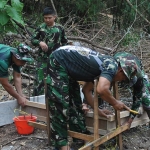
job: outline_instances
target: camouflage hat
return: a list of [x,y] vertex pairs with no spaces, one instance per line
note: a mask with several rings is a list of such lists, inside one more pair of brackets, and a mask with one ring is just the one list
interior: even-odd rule
[[12,48],[11,51],[16,58],[20,60],[22,60],[28,62],[33,62],[34,59],[30,56],[29,52],[31,51],[31,48],[28,46],[22,43],[20,44],[19,44],[18,48]]
[[129,53],[124,52],[120,52],[116,54],[115,53],[114,57],[119,64],[120,62],[120,65],[128,79],[129,79],[129,85],[131,86],[135,84],[137,80],[136,74],[140,71],[135,59],[135,56],[130,54],[131,55],[126,55]]

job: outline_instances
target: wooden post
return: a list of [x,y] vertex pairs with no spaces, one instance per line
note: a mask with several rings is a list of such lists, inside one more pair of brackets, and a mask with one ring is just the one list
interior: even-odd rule
[[[98,81],[96,80],[94,80],[94,140],[98,139],[99,137],[99,122],[98,107],[98,100],[97,87]],[[97,147],[95,147],[94,150],[99,150],[99,148]]]
[[47,118],[46,116],[47,120],[47,127],[48,141],[49,146],[50,144],[50,139],[51,135],[50,128],[50,117],[49,104],[47,96],[46,97],[47,91],[47,86],[46,79],[44,79],[45,91],[45,100],[46,108],[46,112],[47,116],[46,114]]
[[[115,82],[113,84],[113,94],[116,99],[119,100],[118,86],[118,84],[119,83]],[[120,111],[116,111],[115,109],[115,116],[116,124],[116,128],[120,127],[121,125],[120,115]],[[122,150],[123,148],[122,138],[122,134],[120,134],[122,133],[118,134],[117,139],[117,143],[119,147],[119,150]]]

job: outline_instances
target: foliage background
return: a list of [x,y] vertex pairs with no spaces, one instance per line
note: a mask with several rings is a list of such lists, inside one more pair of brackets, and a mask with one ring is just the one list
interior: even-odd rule
[[140,56],[142,59],[141,49],[148,49],[149,45],[148,42],[150,35],[150,21],[149,23],[150,15],[150,5],[149,0],[112,0],[114,1],[106,0],[58,0],[60,1],[52,0],[31,0],[0,0],[0,30],[1,34],[0,39],[0,43],[8,44],[12,46],[17,46],[19,42],[25,42],[31,46],[30,39],[36,27],[43,22],[43,18],[42,13],[43,9],[48,6],[52,7],[56,10],[58,17],[57,22],[62,24],[64,27],[69,40],[74,42],[78,42],[82,45],[87,46],[98,51],[109,54],[113,54],[117,51],[129,51],[135,54]]

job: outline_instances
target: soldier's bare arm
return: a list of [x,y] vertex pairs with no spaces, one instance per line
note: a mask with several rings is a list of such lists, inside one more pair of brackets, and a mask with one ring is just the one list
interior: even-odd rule
[[111,84],[109,80],[103,77],[100,77],[99,80],[97,88],[97,92],[99,93],[101,98],[106,101],[114,107],[114,109],[118,110],[122,110],[125,109],[130,110],[130,108],[128,108],[125,104],[120,101],[116,100],[111,93],[109,89],[110,89],[110,86]]

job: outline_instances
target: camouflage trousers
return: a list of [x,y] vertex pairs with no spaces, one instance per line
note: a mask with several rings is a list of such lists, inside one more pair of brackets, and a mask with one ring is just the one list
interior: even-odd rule
[[145,107],[149,108],[150,111],[150,84],[148,79],[144,77],[146,76],[144,75],[143,74],[143,78],[139,79],[138,80],[136,84],[136,86],[134,86],[133,99],[133,104],[132,108],[133,110],[137,110],[137,108],[141,105],[145,106]]
[[143,92],[142,95],[142,104],[145,105],[150,108],[150,84],[148,79],[146,77],[145,79],[145,75],[143,81],[144,79],[143,83],[144,81],[144,87],[142,91]]
[[50,117],[51,137],[51,142],[52,146],[59,147],[66,146],[68,143],[67,137],[68,138],[67,130],[70,129],[70,130],[82,133],[86,133],[87,129],[85,123],[84,113],[82,110],[82,103],[80,95],[80,88],[78,82],[77,82],[69,77],[67,71],[57,62],[53,56],[52,54],[48,63],[47,78],[47,90],[46,97],[48,98],[50,109]]
[[36,76],[35,74],[36,78],[36,81],[34,83],[34,88],[33,95],[36,96],[42,95],[45,94],[44,88],[45,90],[44,84],[44,80],[46,77],[46,75],[47,63],[44,63],[38,62],[36,68]]

